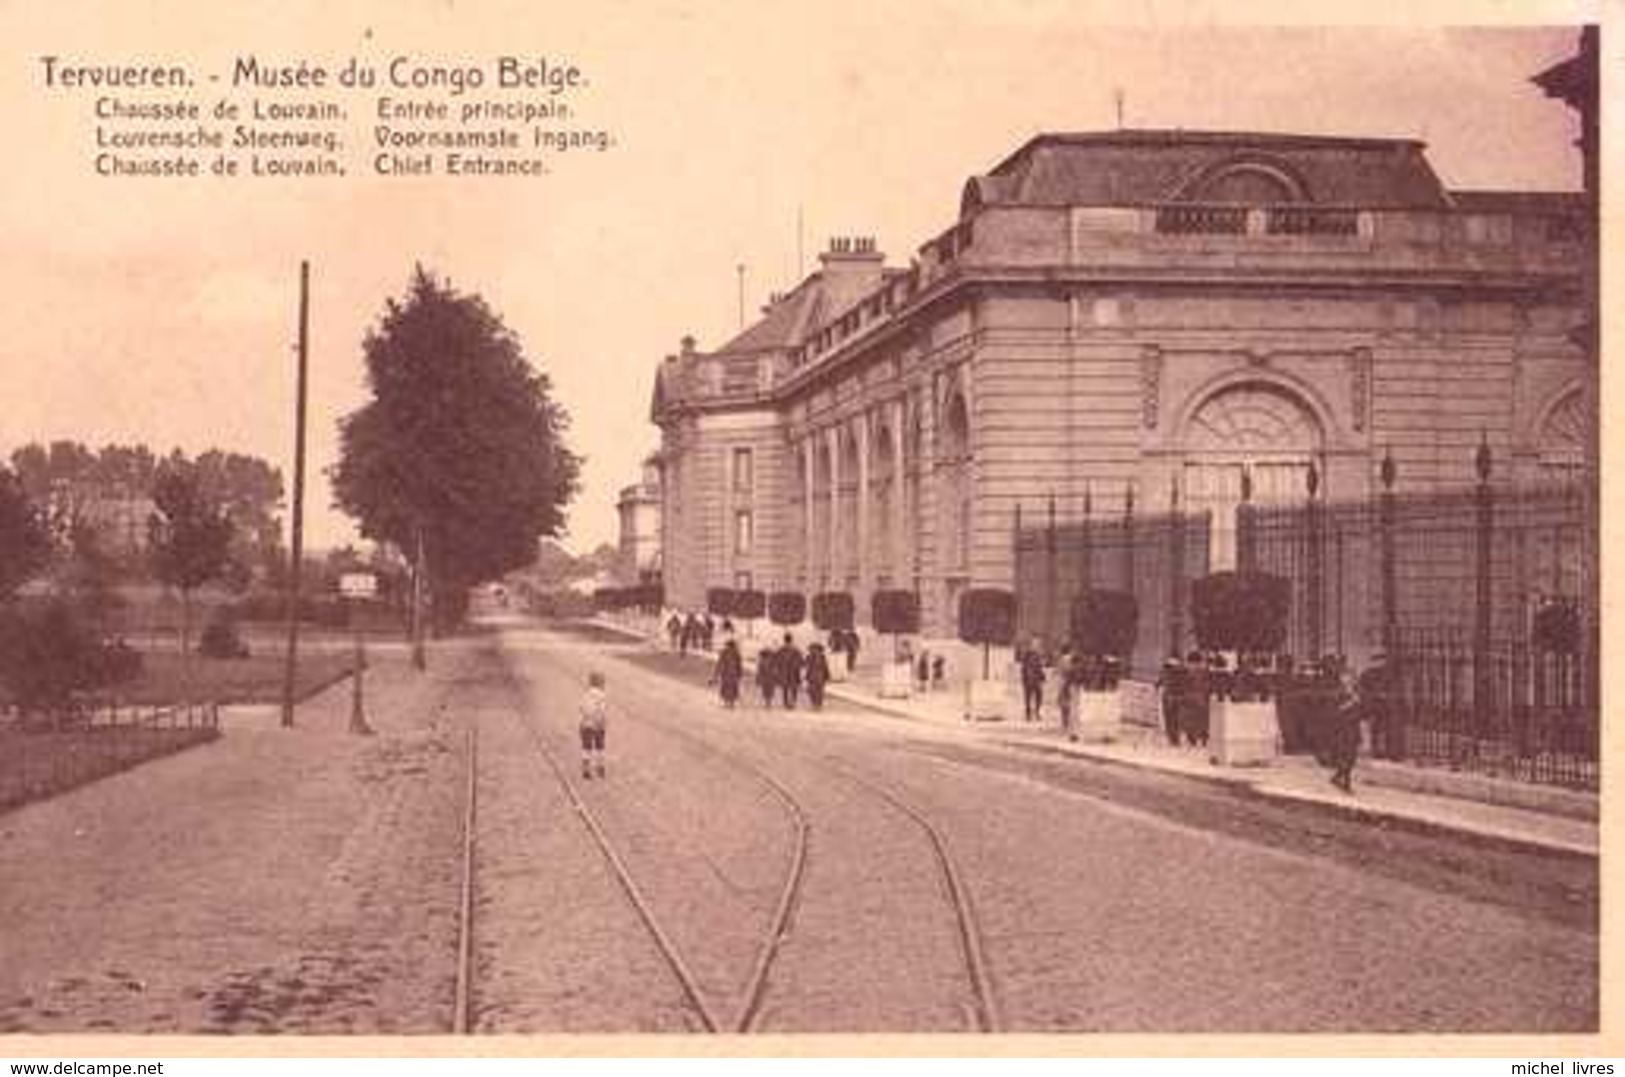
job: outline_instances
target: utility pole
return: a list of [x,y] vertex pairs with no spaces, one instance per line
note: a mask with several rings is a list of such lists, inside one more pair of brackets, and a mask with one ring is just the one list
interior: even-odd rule
[[308,306],[309,262],[301,260],[299,285],[295,449],[291,526],[291,550],[285,609],[287,624],[287,648],[283,689],[281,724],[285,729],[294,726],[294,700],[296,680],[302,567],[303,517],[308,359]]
[[738,328],[743,331],[745,323],[745,276],[746,266],[741,263],[736,266],[737,278],[738,306]]

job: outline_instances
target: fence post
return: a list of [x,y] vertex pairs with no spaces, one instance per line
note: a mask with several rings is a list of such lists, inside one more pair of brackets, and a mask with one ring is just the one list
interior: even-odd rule
[[1086,483],[1084,492],[1081,555],[1080,588],[1087,591],[1092,585],[1092,498],[1090,486]]
[[1493,726],[1493,688],[1490,661],[1492,599],[1492,550],[1494,513],[1493,494],[1489,481],[1491,472],[1491,452],[1487,442],[1487,435],[1481,434],[1481,443],[1475,456],[1475,465],[1479,480],[1476,493],[1476,594],[1472,661],[1473,669],[1473,724],[1475,732],[1482,731],[1487,723]]
[[1135,595],[1136,555],[1135,484],[1131,479],[1126,490],[1123,524],[1124,536],[1124,551],[1125,591],[1131,596]]
[[1254,546],[1254,531],[1252,515],[1252,480],[1249,467],[1244,464],[1241,475],[1241,502],[1236,509],[1236,565],[1239,572],[1250,573],[1255,570],[1256,552]]
[[1185,526],[1179,492],[1178,476],[1177,471],[1170,479],[1170,505],[1168,559],[1169,565],[1169,591],[1168,654],[1177,656],[1184,654],[1183,639],[1183,581],[1185,565]]
[[1321,507],[1318,495],[1320,476],[1312,460],[1306,474],[1307,501],[1306,512],[1306,612],[1308,623],[1308,647],[1311,659],[1317,659],[1324,653],[1323,636],[1323,573],[1321,541]]

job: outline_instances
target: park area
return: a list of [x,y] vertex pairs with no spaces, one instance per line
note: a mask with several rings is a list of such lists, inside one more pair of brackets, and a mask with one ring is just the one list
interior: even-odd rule
[[[230,704],[275,703],[281,699],[285,657],[267,648],[246,658],[220,659],[191,654],[186,664],[175,650],[143,651],[140,672],[115,691],[80,700],[71,715],[54,719],[20,715],[0,688],[0,812],[48,796],[170,753],[211,740],[218,735],[217,706]],[[295,696],[301,701],[348,676],[354,664],[350,652],[323,648],[317,639],[311,653],[302,649],[296,675]]]

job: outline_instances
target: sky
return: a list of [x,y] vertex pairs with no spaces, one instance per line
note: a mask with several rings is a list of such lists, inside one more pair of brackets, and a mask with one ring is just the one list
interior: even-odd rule
[[[615,497],[660,439],[647,417],[654,367],[688,333],[709,349],[738,331],[738,265],[751,311],[796,280],[800,213],[807,269],[830,235],[872,235],[894,265],[953,222],[962,185],[1039,132],[1112,130],[1119,89],[1125,126],[1419,138],[1447,187],[1572,190],[1581,184],[1574,119],[1527,78],[1574,51],[1574,23],[1602,12],[1597,4],[1407,5],[1432,25],[1327,27],[1302,24],[1327,8],[1143,4],[1156,25],[1112,26],[1107,6],[1045,2],[598,3],[286,2],[273,5],[0,3],[0,128],[8,146],[0,180],[0,288],[14,317],[0,340],[0,455],[28,441],[58,438],[253,452],[292,473],[297,265],[312,263],[307,545],[332,546],[353,538],[352,523],[333,508],[324,472],[336,462],[338,419],[366,400],[360,341],[419,262],[487,300],[517,334],[573,419],[567,441],[586,460],[565,543],[580,552],[616,537]],[[581,125],[613,131],[614,151],[564,155],[545,178],[391,179],[364,174],[314,180],[100,178],[92,172],[95,94],[44,85],[40,55],[81,63],[178,62],[202,72],[229,71],[236,56],[337,65],[352,55],[378,65],[395,56],[489,69],[501,54],[574,62],[589,76],[576,101]],[[370,137],[372,95],[344,95],[356,141]],[[1544,26],[1471,26],[1511,18]]]

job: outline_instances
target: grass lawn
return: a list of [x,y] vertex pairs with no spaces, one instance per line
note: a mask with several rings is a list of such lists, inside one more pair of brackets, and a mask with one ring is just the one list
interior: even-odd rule
[[[240,659],[215,659],[193,654],[190,661],[191,697],[194,701],[211,701],[219,703],[275,703],[281,700],[284,671],[284,655],[267,653]],[[182,663],[180,654],[170,650],[144,652],[143,672],[133,681],[116,688],[119,699],[133,703],[167,703],[179,700],[182,686]],[[295,697],[301,700],[347,676],[353,666],[350,653],[301,653],[298,664]]]

